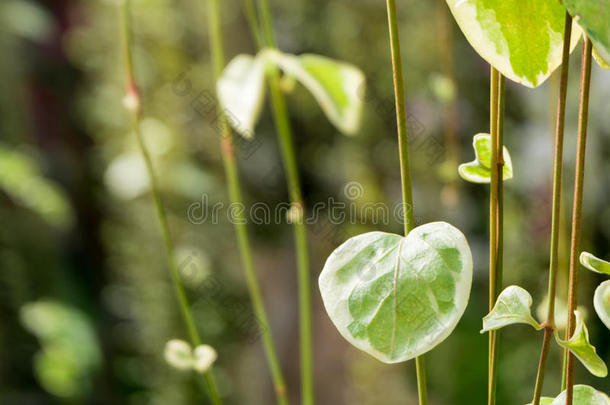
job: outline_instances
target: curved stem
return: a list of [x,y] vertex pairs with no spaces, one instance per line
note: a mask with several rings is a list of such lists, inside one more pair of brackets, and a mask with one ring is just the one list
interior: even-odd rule
[[[181,278],[173,244],[163,204],[161,200],[156,173],[148,150],[144,142],[140,128],[141,114],[139,93],[133,68],[133,60],[130,7],[130,0],[124,0],[121,12],[123,47],[123,57],[126,71],[127,87],[125,103],[132,114],[132,128],[136,135],[138,146],[145,163],[150,180],[152,195],[156,213],[164,243],[165,251],[170,269],[172,282],[184,321],[188,330],[189,336],[193,346],[199,346],[202,342],[195,323]],[[222,404],[211,369],[203,374],[204,381],[213,404],[218,405]]]
[[[566,332],[566,339],[574,333],[575,323],[574,311],[576,310],[578,303],[577,291],[578,287],[578,275],[581,234],[582,207],[585,164],[586,141],[587,133],[589,97],[591,74],[592,43],[588,37],[584,35],[583,57],[581,75],[581,85],[578,129],[577,152],[572,219],[572,231],[571,240],[568,300],[568,326]],[[574,355],[566,350],[566,377],[567,405],[571,405],[573,398],[574,374]]]
[[[403,204],[404,230],[405,237],[414,227],[414,218],[412,196],[412,189],[410,173],[408,139],[404,81],[402,71],[402,66],[400,44],[396,6],[395,0],[387,0],[387,8],[390,43],[392,63],[398,139],[401,179],[401,184]],[[416,357],[416,367],[419,404],[424,405],[428,404],[424,355]]]
[[571,16],[566,12],[564,31],[564,36],[561,71],[557,109],[553,174],[552,215],[548,292],[548,308],[547,319],[545,323],[545,331],[538,369],[532,405],[539,405],[544,381],[550,339],[555,327],[555,305],[557,277],[559,254],[559,243],[561,208],[562,176],[565,115],[567,94],[572,20]]
[[[280,77],[277,68],[272,67],[268,69],[268,81],[274,118],[291,204],[290,222],[292,222],[295,241],[298,283],[299,307],[300,356],[301,364],[301,396],[303,405],[314,405],[313,353],[311,301],[311,286],[309,268],[307,230],[304,221],[304,203],[302,195],[292,131],[285,99],[280,86]],[[273,28],[268,0],[257,0],[258,8],[263,34],[263,44],[276,49],[277,45]]]
[[[270,368],[275,391],[279,404],[287,404],[287,398],[286,387],[278,358],[276,347],[270,328],[267,312],[265,308],[260,286],[256,275],[244,212],[240,211],[237,219],[234,223],[242,265],[244,270],[247,285],[263,343],[268,364]],[[221,117],[221,124],[222,137],[221,144],[221,149],[225,174],[227,180],[230,203],[236,203],[243,206],[243,200],[236,159],[235,160],[233,135],[225,117]],[[215,79],[218,80],[224,67],[224,56],[220,23],[220,13],[218,0],[209,0],[209,27],[210,45],[213,62],[215,69]]]

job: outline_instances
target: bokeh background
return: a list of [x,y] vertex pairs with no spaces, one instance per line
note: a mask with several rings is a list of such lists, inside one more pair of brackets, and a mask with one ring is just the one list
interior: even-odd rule
[[[82,404],[174,405],[207,403],[192,374],[171,369],[162,358],[165,341],[186,336],[172,292],[146,176],[122,101],[124,85],[117,3],[110,0],[35,1],[2,0],[0,10],[0,405]],[[198,108],[203,93],[213,91],[205,0],[133,0],[136,72],[142,89],[144,118],[141,126],[157,167],[172,232],[185,265],[182,269],[200,332],[220,353],[216,368],[220,389],[228,404],[268,405],[275,402],[238,258],[232,226],[225,216],[217,223],[189,218],[189,207],[227,201],[217,134],[210,115]],[[453,335],[426,356],[431,405],[485,404],[487,369],[487,337],[478,333],[487,310],[487,254],[488,186],[467,184],[456,176],[457,163],[473,160],[472,136],[489,128],[489,66],[472,50],[448,14],[444,1],[399,1],[410,127],[415,215],[419,223],[444,219],[460,228],[469,239],[475,259],[475,273],[470,305]],[[359,204],[382,202],[393,205],[401,200],[385,2],[378,0],[273,0],[274,23],[283,52],[317,53],[357,64],[368,78],[362,129],[356,137],[344,137],[329,123],[308,92],[298,86],[287,96],[307,206],[330,199]],[[514,160],[515,178],[505,183],[505,285],[517,283],[530,290],[538,307],[546,292],[549,239],[553,118],[558,79],[557,73],[535,91],[507,82],[505,140]],[[333,327],[314,288],[315,367],[318,404],[384,405],[416,403],[414,363],[387,366],[349,346]],[[250,226],[257,268],[293,402],[298,403],[298,324],[295,267],[291,227],[284,222]],[[602,258],[610,257],[610,72],[593,67],[586,171],[582,247]],[[247,203],[264,202],[274,206],[288,200],[272,121],[267,107],[257,130],[255,147],[239,157]],[[499,404],[522,405],[531,398],[542,336],[523,325],[501,331]],[[572,55],[566,133],[564,219],[561,232],[559,297],[566,297],[569,225],[574,162],[581,44]],[[400,223],[375,224],[365,214],[354,223],[331,223],[324,213],[309,229],[313,286],[328,254],[349,236],[372,230],[401,232]],[[226,55],[255,52],[240,1],[221,1]],[[610,360],[610,336],[593,311],[591,293],[604,277],[582,270],[579,294],[587,315],[591,339],[606,362]],[[559,393],[561,352],[552,346],[544,395]],[[578,364],[576,380],[610,392],[610,380],[593,378]],[[364,187],[356,200],[347,198],[344,185],[356,181]]]

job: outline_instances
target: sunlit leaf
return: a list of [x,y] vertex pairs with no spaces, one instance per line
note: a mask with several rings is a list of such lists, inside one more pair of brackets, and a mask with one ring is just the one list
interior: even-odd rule
[[238,133],[247,138],[252,137],[264,103],[265,91],[265,60],[261,55],[254,57],[242,54],[237,56],[228,64],[217,82],[217,92],[219,101],[230,124]]
[[204,373],[208,371],[217,358],[217,354],[214,348],[208,345],[200,345],[195,348],[193,356],[194,360],[193,368],[200,373]]
[[[547,397],[541,397],[540,400],[540,405],[548,405],[553,403],[554,399],[555,398]],[[532,405],[532,403],[530,403],[526,405]]]
[[604,61],[610,61],[610,4],[604,0],[563,0],[564,5],[577,23],[582,28],[593,43],[598,54]]
[[339,331],[351,344],[386,363],[395,363],[413,358],[432,349],[450,335],[461,317],[468,303],[472,279],[472,259],[470,249],[464,235],[456,228],[445,222],[434,222],[417,227],[405,237],[398,235],[379,232],[370,232],[351,238],[334,251],[327,260],[319,279],[319,285],[323,301],[330,318]]
[[598,273],[610,275],[610,263],[595,256],[590,253],[586,252],[582,252],[580,256],[580,262],[583,266],[592,271]]
[[604,69],[609,70],[610,68],[610,58],[605,58],[601,53],[597,51],[597,47],[594,46],[592,51],[593,57],[601,68]]
[[594,307],[599,317],[609,330],[610,328],[610,279],[600,284],[597,288],[595,292],[594,299]]
[[[469,42],[480,55],[505,76],[512,80],[530,87],[538,87],[561,63],[565,14],[565,10],[559,1],[537,0],[524,1],[518,0],[446,0],[454,17]],[[571,48],[573,49],[581,32],[575,24],[573,31]]]
[[[462,164],[458,167],[458,172],[464,180],[475,183],[490,183],[491,179],[491,135],[484,133],[479,133],[473,137],[473,146],[475,153],[475,161]],[[503,180],[507,180],[513,177],[512,161],[507,148],[503,146],[503,157],[504,161],[503,172]]]
[[595,347],[590,344],[588,331],[579,311],[575,311],[576,321],[576,325],[574,333],[570,339],[564,340],[558,337],[557,332],[555,335],[557,342],[562,346],[570,350],[592,374],[598,377],[604,377],[608,374],[606,363],[597,355]]
[[[610,405],[610,398],[605,394],[589,386],[583,385],[574,385],[572,405]],[[560,395],[555,398],[551,405],[566,405],[566,391],[563,391]]]
[[500,293],[492,310],[488,315],[483,318],[483,326],[482,333],[501,328],[508,325],[520,323],[528,324],[539,330],[543,328],[540,325],[531,315],[532,297],[526,290],[518,286],[513,285],[506,288]]
[[353,134],[359,129],[361,113],[363,105],[365,77],[359,69],[352,65],[325,57],[311,54],[305,54],[297,56],[283,53],[276,50],[268,49],[261,52],[267,59],[275,64],[289,76],[294,78],[310,91],[330,121],[341,131],[346,134]]

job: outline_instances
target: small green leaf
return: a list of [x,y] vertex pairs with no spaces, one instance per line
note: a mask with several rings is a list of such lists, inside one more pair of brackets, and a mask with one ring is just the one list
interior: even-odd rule
[[565,348],[569,349],[594,376],[601,377],[606,377],[608,372],[607,367],[603,360],[597,355],[595,347],[590,344],[588,331],[579,311],[574,311],[576,318],[576,327],[574,333],[570,339],[564,340],[558,337],[557,332],[555,333],[555,337],[558,343]]
[[254,128],[259,118],[264,101],[265,93],[265,60],[260,55],[256,57],[242,54],[235,57],[227,66],[217,82],[217,92],[220,104],[224,109],[224,113],[231,126],[241,135],[250,139],[254,133]]
[[[530,87],[535,87],[541,84],[561,63],[565,17],[565,9],[559,1],[537,0],[524,1],[520,0],[446,0],[454,17],[468,41],[481,56],[505,76],[512,80]],[[575,24],[572,31],[571,50],[573,50],[582,31]],[[596,0],[589,1],[594,4]]]
[[[610,405],[610,398],[605,394],[589,386],[583,385],[574,385],[572,405]],[[555,399],[550,405],[565,405],[567,400],[566,395],[567,395],[565,390],[559,395]]]
[[178,339],[172,339],[165,344],[164,356],[167,363],[176,369],[185,370],[191,369],[193,365],[193,358],[192,347],[188,342]]
[[354,134],[359,129],[361,113],[363,105],[365,77],[359,69],[352,65],[325,57],[311,54],[305,54],[298,56],[282,53],[272,48],[261,51],[265,58],[274,63],[290,77],[293,77],[310,91],[330,121],[342,132],[349,135]]
[[468,303],[472,279],[472,258],[469,246],[463,234],[456,228],[445,222],[434,222],[417,227],[405,237],[398,235],[379,232],[370,232],[351,238],[335,250],[327,260],[319,278],[319,286],[325,307],[332,321],[344,338],[357,348],[366,352],[385,363],[396,363],[410,359],[429,351],[450,335],[461,317]]
[[[484,133],[479,133],[473,137],[473,146],[475,153],[475,160],[471,162],[462,164],[458,167],[458,172],[464,180],[475,183],[490,183],[491,179],[491,135]],[[507,180],[513,177],[512,161],[507,148],[503,146],[503,156],[504,160],[503,173],[503,180]]]
[[610,61],[610,4],[605,0],[563,0],[564,5],[572,16],[574,20],[586,33],[593,43],[599,55],[606,61]]
[[532,297],[526,290],[518,286],[513,285],[506,288],[501,292],[491,312],[483,318],[483,328],[481,333],[483,333],[498,329],[511,324],[523,323],[531,325],[538,330],[542,329],[541,325],[531,316]]
[[610,263],[604,260],[598,258],[590,253],[586,252],[582,252],[580,256],[580,261],[581,265],[594,272],[610,275]]
[[609,330],[610,328],[610,279],[600,284],[597,288],[595,292],[594,299],[594,307],[599,317]]
[[204,373],[208,371],[217,358],[217,353],[214,348],[208,345],[200,345],[195,348],[193,356],[194,359],[193,368],[200,373]]

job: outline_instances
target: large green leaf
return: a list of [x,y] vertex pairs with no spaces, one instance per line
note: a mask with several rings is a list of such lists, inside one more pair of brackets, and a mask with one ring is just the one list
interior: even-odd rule
[[594,300],[594,307],[598,315],[607,328],[610,329],[610,280],[607,280],[599,285],[595,291]]
[[[565,9],[558,0],[446,0],[459,26],[470,43],[481,56],[505,76],[512,80],[530,87],[538,87],[561,63],[565,14]],[[581,32],[579,28],[574,25],[571,47],[573,49]]]
[[563,0],[563,4],[574,18],[578,25],[582,27],[595,46],[596,51],[603,60],[610,61],[610,2],[607,0]]
[[[479,133],[474,136],[473,141],[473,146],[475,153],[475,161],[462,164],[458,167],[458,173],[464,180],[475,183],[490,183],[491,179],[491,135],[484,133]],[[503,180],[507,180],[513,177],[512,161],[507,148],[503,146],[503,157],[504,161],[503,172]]]
[[365,77],[359,69],[352,65],[325,57],[311,54],[305,54],[298,56],[287,54],[271,49],[262,51],[266,58],[283,70],[286,75],[293,77],[310,91],[330,121],[341,131],[346,134],[353,134],[359,129],[361,112],[363,106]]
[[586,252],[582,252],[580,256],[580,262],[583,266],[592,271],[598,273],[610,275],[610,263],[595,256],[590,253]]
[[217,82],[217,92],[219,101],[230,124],[238,133],[247,138],[252,137],[264,102],[265,92],[265,59],[259,56],[255,57],[243,54],[235,57],[227,66]]
[[558,337],[557,332],[555,335],[557,342],[562,346],[570,350],[592,374],[598,377],[606,377],[608,372],[607,367],[603,360],[597,355],[595,347],[590,344],[588,331],[579,311],[574,311],[576,318],[576,327],[574,333],[570,339],[564,340]]
[[429,351],[450,335],[465,310],[469,297],[472,279],[472,258],[469,246],[463,234],[456,228],[445,222],[434,222],[417,227],[405,237],[398,235],[379,232],[370,232],[351,238],[335,250],[327,260],[319,279],[319,286],[325,307],[332,321],[339,331],[351,344],[386,363],[395,363],[410,359]]
[[[605,394],[589,386],[583,385],[574,385],[572,405],[610,405],[610,398]],[[555,398],[551,405],[566,405],[566,391],[563,391],[560,395]]]
[[528,324],[538,330],[543,329],[531,314],[532,297],[526,290],[518,286],[513,285],[506,288],[500,293],[492,310],[488,315],[483,318],[483,326],[482,333],[501,328],[508,325],[520,323]]

